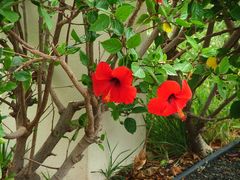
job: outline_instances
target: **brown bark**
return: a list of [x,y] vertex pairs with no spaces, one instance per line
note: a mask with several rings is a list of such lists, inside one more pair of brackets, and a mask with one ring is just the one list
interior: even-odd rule
[[88,146],[95,142],[95,137],[88,138],[85,134],[83,138],[82,138],[74,149],[69,156],[64,162],[57,172],[55,173],[51,179],[52,180],[61,180],[66,176],[69,171],[75,164],[81,160],[83,156],[83,152],[88,148]]
[[[75,103],[69,103],[69,104],[66,109],[64,109],[58,121],[58,122],[53,130],[46,140],[43,145],[34,156],[33,160],[38,162],[39,163],[43,163],[45,159],[51,155],[52,151],[56,145],[60,140],[65,133],[71,130],[70,122],[73,116],[76,111]],[[28,164],[17,174],[17,178],[20,180],[29,179],[30,177],[26,176],[29,164]],[[40,165],[41,164],[33,163],[32,166],[32,172],[34,172]]]
[[188,117],[186,121],[186,125],[188,137],[190,150],[194,152],[195,153],[199,154],[203,156],[207,156],[209,153],[213,151],[211,147],[205,142],[201,135],[196,129],[195,125],[193,123],[194,118],[193,120],[191,117]]

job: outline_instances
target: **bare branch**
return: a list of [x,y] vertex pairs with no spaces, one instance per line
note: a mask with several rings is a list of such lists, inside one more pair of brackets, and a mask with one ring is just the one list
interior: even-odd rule
[[137,0],[136,6],[134,11],[128,21],[126,26],[129,27],[133,25],[137,16],[138,13],[144,1],[145,0]]
[[64,106],[58,97],[55,91],[51,88],[50,91],[51,96],[54,103],[56,105],[58,109],[59,114],[60,114],[64,111],[65,107]]
[[86,133],[88,137],[91,137],[95,135],[94,132],[94,121],[93,110],[91,104],[90,97],[86,97],[85,99],[85,103],[86,111],[88,119],[88,124],[86,129]]
[[63,179],[71,168],[72,168],[72,166],[81,160],[83,156],[83,152],[88,148],[88,146],[95,142],[95,139],[92,139],[84,135],[82,139],[79,141],[77,145],[73,150],[69,156],[64,162],[57,172],[52,176],[51,180],[56,180]]
[[197,120],[208,121],[218,121],[225,120],[230,118],[230,116],[223,117],[219,118],[211,118],[200,116],[195,115],[189,112],[188,113],[187,112],[188,116]]
[[217,89],[217,84],[214,84],[214,86],[211,91],[207,99],[206,103],[205,103],[203,108],[200,114],[200,116],[204,116],[211,103],[212,99],[213,99]]
[[211,39],[211,36],[208,36],[209,35],[213,33],[214,27],[214,21],[210,21],[212,22],[209,22],[208,27],[205,38],[206,36],[208,37],[206,38],[205,39],[203,45],[204,48],[209,47]]
[[4,138],[7,139],[16,139],[26,134],[27,132],[27,131],[26,127],[20,126],[16,131],[9,134],[5,134]]
[[143,57],[143,56],[152,43],[156,38],[159,33],[159,31],[157,27],[155,28],[154,28],[149,38],[147,38],[145,42],[144,41],[140,49],[138,55],[139,53],[139,57]]
[[22,3],[23,18],[24,32],[24,38],[27,43],[28,41],[28,35],[27,24],[27,20],[26,9],[25,0],[23,0]]
[[[72,130],[70,122],[73,117],[73,116],[81,104],[85,104],[84,103],[80,101],[81,102],[73,102],[69,103],[65,110],[63,112],[60,116],[58,121],[52,132],[51,132],[46,140],[43,144],[45,145],[41,147],[35,155],[33,159],[34,160],[40,163],[43,163],[45,159],[51,155],[52,155],[52,151],[56,145],[60,140],[65,133],[70,131]],[[22,168],[20,172],[17,175],[17,177],[22,177],[22,175],[27,174],[29,164],[28,164],[23,168]],[[34,172],[40,165],[35,163],[36,164],[32,164],[32,171]]]
[[166,53],[168,53],[171,49],[172,51],[172,47],[173,48],[183,41],[184,41],[185,37],[184,39],[185,34],[184,36],[184,30],[181,30],[178,35],[163,48],[163,52]]
[[11,102],[11,103],[4,99],[5,98],[0,97],[0,102],[3,102],[4,103],[13,109],[15,109],[15,106],[13,102]]
[[237,97],[237,92],[233,93],[235,94],[232,94],[229,98],[225,99],[213,113],[208,116],[208,117],[212,118],[216,116],[217,114],[221,112],[222,109],[226,106],[233,100]]
[[70,68],[66,63],[65,61],[60,61],[60,63],[62,67],[65,71],[76,88],[81,94],[83,97],[87,98],[87,91],[79,84],[78,80]]
[[240,38],[240,28],[238,29],[232,33],[232,34],[228,40],[223,46],[222,48],[225,49],[230,49],[237,43]]

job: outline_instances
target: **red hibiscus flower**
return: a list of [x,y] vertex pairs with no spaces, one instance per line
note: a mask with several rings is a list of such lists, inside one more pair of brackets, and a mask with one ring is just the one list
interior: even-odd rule
[[183,121],[187,118],[186,117],[182,111],[182,109],[186,106],[187,102],[191,99],[192,95],[192,94],[191,90],[185,79],[182,82],[182,89],[180,86],[176,81],[168,80],[166,81],[160,85],[157,91],[157,97],[150,100],[148,104],[148,111],[153,114],[161,116],[167,116],[171,115],[177,112],[179,116]]
[[162,1],[164,0],[156,0],[157,3],[162,4]]
[[97,96],[102,96],[103,101],[108,102],[112,102],[129,104],[133,102],[136,96],[136,88],[132,86],[132,82],[133,78],[131,70],[124,66],[119,67],[113,70],[110,67],[106,62],[100,62],[97,67],[95,72],[92,74],[93,88],[94,94]]

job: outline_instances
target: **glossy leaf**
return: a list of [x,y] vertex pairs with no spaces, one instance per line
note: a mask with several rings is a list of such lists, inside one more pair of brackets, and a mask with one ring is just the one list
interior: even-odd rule
[[120,40],[116,38],[111,38],[101,43],[104,49],[110,53],[112,54],[116,53],[122,49],[122,44]]
[[135,35],[131,37],[131,38],[127,40],[127,48],[134,48],[141,44],[141,38],[140,34],[135,34]]
[[115,16],[119,21],[123,22],[127,20],[127,19],[133,11],[134,9],[134,7],[129,4],[125,4],[117,8],[116,13],[115,11]]
[[124,122],[124,126],[127,131],[132,134],[134,134],[136,131],[137,126],[136,123],[135,119],[131,118],[126,118]]
[[106,27],[107,29],[110,23],[110,19],[109,16],[108,16],[105,14],[100,14],[97,19],[90,27],[90,31],[96,31],[94,32],[98,31],[102,31],[106,29]]

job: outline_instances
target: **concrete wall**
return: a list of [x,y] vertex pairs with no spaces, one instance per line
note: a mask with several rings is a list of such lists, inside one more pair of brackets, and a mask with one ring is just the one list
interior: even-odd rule
[[[139,126],[136,133],[133,135],[129,134],[120,123],[112,119],[109,113],[105,113],[103,116],[103,125],[101,133],[106,133],[111,146],[113,147],[118,143],[114,156],[117,156],[121,152],[129,149],[131,151],[137,147],[143,140],[145,136],[145,131],[143,119],[139,116],[135,117]],[[85,180],[100,180],[105,178],[97,173],[91,173],[91,171],[96,171],[106,168],[109,157],[109,153],[105,142],[104,141],[105,151],[101,150],[95,143],[85,152],[82,161],[74,166],[65,179],[68,180],[74,180],[78,179]],[[28,17],[29,43],[37,47],[38,31],[37,8],[27,1],[26,0],[27,5]],[[49,157],[43,164],[48,166],[59,167],[66,157],[66,151],[68,147],[68,140],[63,138],[52,152],[57,155]],[[40,148],[51,131],[52,123],[52,117],[50,115],[40,123],[38,131],[36,150]],[[79,93],[73,88],[55,88],[56,92],[64,103],[72,101],[77,101],[82,99]],[[66,75],[60,67],[56,67],[53,80],[53,87],[65,86],[72,84]],[[86,71],[83,69],[78,56],[77,55],[69,57],[69,64],[80,80],[81,74]],[[45,175],[49,174],[50,176],[56,171],[42,167],[38,169],[38,174],[44,173]],[[15,129],[15,124],[12,118],[8,117],[4,122],[14,131]],[[76,141],[70,144],[69,152],[73,149],[84,132],[80,132]],[[28,114],[29,118],[33,117],[36,110],[36,106],[30,108]],[[64,26],[59,44],[65,42],[65,36],[66,28]],[[6,115],[8,111],[7,107],[1,104],[1,112]],[[78,26],[74,26],[74,29],[83,34],[83,29]],[[57,111],[56,111],[53,124],[56,124],[58,117]],[[126,164],[131,163],[133,158],[133,154],[125,163]],[[75,118],[78,118],[81,112],[75,113]],[[72,133],[68,133],[67,136],[71,137]],[[30,148],[31,138],[28,143]],[[98,54],[96,45],[96,54]],[[46,113],[51,110],[51,107]],[[80,17],[76,18],[80,20]],[[134,154],[138,152],[137,150]],[[10,132],[6,129],[7,132]]]

